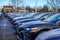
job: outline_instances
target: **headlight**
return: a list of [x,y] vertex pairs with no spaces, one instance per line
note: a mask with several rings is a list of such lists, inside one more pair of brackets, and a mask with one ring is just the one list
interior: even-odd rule
[[26,30],[32,30],[30,28],[26,28]]
[[32,31],[34,31],[38,30],[38,27],[34,28],[31,28]]
[[39,28],[37,27],[33,28],[26,28],[26,30],[29,30],[31,32],[35,32],[39,30]]

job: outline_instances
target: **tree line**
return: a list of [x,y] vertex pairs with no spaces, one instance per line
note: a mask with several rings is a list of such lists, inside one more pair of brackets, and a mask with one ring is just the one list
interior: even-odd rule
[[[42,6],[37,7],[37,12],[60,12],[60,0],[46,0],[47,2],[47,4],[42,7]],[[33,8],[28,5],[24,6],[25,5],[23,1],[24,0],[11,0],[11,2],[15,8],[22,10],[24,9],[29,11],[30,12],[35,12],[36,10],[36,8],[34,6]],[[20,6],[18,5],[23,4]],[[37,1],[37,3],[38,3],[38,2]],[[21,6],[22,6],[22,7],[21,8]]]

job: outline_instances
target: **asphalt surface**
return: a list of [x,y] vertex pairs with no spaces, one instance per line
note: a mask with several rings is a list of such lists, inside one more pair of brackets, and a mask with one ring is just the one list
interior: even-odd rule
[[3,16],[1,17],[0,18],[0,40],[17,40],[17,36],[13,33],[15,33],[15,31],[12,27],[15,25],[12,25],[8,18],[7,18]]

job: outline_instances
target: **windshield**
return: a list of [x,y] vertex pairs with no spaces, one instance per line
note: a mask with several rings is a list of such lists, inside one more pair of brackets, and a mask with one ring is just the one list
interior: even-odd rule
[[37,14],[32,18],[34,19],[38,19],[47,14],[48,13],[41,13],[43,14],[40,13],[38,14]]
[[34,18],[40,20],[45,20],[46,18],[50,18],[49,17],[54,15],[54,13],[42,13],[40,16],[38,15]]
[[55,14],[57,15],[54,15],[44,20],[44,21],[49,22],[53,22],[57,21],[60,16],[60,14]]

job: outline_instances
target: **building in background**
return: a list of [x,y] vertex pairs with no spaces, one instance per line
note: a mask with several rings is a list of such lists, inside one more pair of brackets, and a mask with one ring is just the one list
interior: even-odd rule
[[[15,9],[13,6],[3,6],[2,11],[5,12],[23,12],[25,11],[18,8]],[[27,12],[28,12],[28,10],[24,10]]]
[[5,12],[13,12],[14,8],[13,10],[13,6],[3,6],[2,11]]

